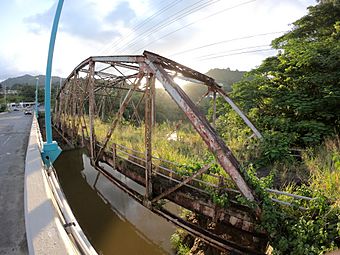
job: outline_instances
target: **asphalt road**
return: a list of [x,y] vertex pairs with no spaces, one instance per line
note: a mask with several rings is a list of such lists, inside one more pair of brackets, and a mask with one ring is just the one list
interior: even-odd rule
[[28,254],[28,250],[27,245],[25,229],[24,212],[24,171],[26,151],[27,147],[30,129],[32,121],[32,115],[26,115],[22,112],[12,112],[10,113],[0,113],[0,255],[15,254]]

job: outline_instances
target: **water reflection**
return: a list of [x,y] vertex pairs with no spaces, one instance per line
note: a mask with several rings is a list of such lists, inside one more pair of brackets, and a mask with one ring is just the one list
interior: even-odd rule
[[[54,164],[64,192],[77,219],[83,230],[96,250],[106,255],[112,254],[116,255],[125,254],[147,255],[158,254],[172,254],[169,240],[171,235],[175,230],[174,226],[163,219],[152,213],[139,204],[101,175],[90,165],[89,159],[83,150],[64,151]],[[142,192],[144,188],[134,183],[133,188]],[[124,177],[118,176],[122,181],[133,182]],[[106,169],[113,173],[112,169]]]

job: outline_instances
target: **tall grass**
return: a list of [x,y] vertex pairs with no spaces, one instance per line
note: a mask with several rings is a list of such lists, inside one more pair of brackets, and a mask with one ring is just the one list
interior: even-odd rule
[[327,197],[331,199],[340,207],[340,146],[340,142],[339,135],[331,139],[328,139],[320,146],[314,149],[310,149],[306,151],[303,155],[303,160],[311,175],[310,181],[310,185],[313,189],[322,191]]
[[[314,190],[322,190],[326,196],[337,202],[340,207],[340,199],[338,195],[340,192],[340,140],[338,136],[334,138],[326,140],[323,144],[318,147],[308,149],[302,153],[302,162],[277,162],[272,166],[283,179],[287,180],[285,189],[293,192],[293,186],[289,182],[294,179],[301,179],[309,184]],[[153,128],[152,143],[152,152],[153,156],[177,163],[180,166],[187,166],[200,164],[202,165],[212,156],[203,140],[190,124],[187,123],[179,125],[175,123],[166,122],[161,124],[157,123]],[[145,130],[145,125],[136,126],[126,121],[123,121],[118,124],[111,137],[108,144],[109,148],[116,143],[140,152],[138,153],[130,152],[136,156],[142,157],[145,152],[144,134]],[[259,154],[257,144],[250,139],[248,130],[242,131],[232,129],[228,135],[224,134],[222,138],[235,154],[242,162],[250,161]],[[97,117],[94,124],[97,141],[103,142],[111,124],[102,121]],[[174,167],[158,160],[154,160],[154,164],[172,168]],[[214,172],[228,178],[225,172],[219,166]],[[204,175],[203,179],[216,184],[216,179]],[[72,118],[69,116],[63,116],[63,121],[71,123]],[[176,133],[177,139],[169,139],[172,133]],[[85,120],[89,125],[89,118],[85,115]]]

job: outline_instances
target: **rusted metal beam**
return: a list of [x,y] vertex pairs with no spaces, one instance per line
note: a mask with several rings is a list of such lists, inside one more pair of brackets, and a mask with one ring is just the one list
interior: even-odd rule
[[179,183],[171,188],[165,191],[164,192],[153,199],[152,202],[153,203],[167,196],[173,192],[180,188],[191,181],[198,176],[206,172],[211,166],[210,164],[208,165],[206,165],[199,170],[191,176],[187,178],[180,183]]
[[[100,75],[108,78],[112,78],[114,79],[118,77],[118,76],[113,74],[101,71],[95,71],[94,74],[96,75]],[[85,73],[89,73],[89,70],[84,68],[83,68],[78,71]],[[109,66],[110,68],[112,67],[110,66]]]
[[216,87],[216,83],[214,79],[197,71],[185,66],[178,63],[174,61],[164,57],[148,51],[144,51],[143,54],[146,58],[151,60],[155,63],[161,66],[165,69],[174,71],[180,73],[185,77],[200,81],[207,85],[207,86]]
[[248,118],[239,108],[232,100],[223,89],[219,88],[216,88],[217,91],[232,108],[243,120],[247,125],[254,133],[257,137],[261,139],[263,138],[261,134]]
[[75,72],[72,84],[72,103],[71,101],[72,107],[72,143],[74,144],[76,140],[77,133],[76,126],[77,113],[76,113],[78,101],[78,96],[77,81],[77,76]]
[[89,64],[88,84],[89,98],[89,116],[90,136],[90,143],[91,147],[90,151],[91,161],[95,160],[95,131],[94,127],[95,107],[94,88],[94,78],[95,62],[91,61]]
[[[64,89],[65,85],[69,82],[73,75],[74,71],[78,72],[78,71],[82,69],[86,66],[91,62],[95,62],[106,63],[108,64],[116,62],[121,63],[143,63],[145,57],[141,55],[140,56],[136,55],[132,55],[134,56],[96,56],[90,57],[86,59],[79,64],[78,65],[64,81],[62,86],[61,89]],[[60,91],[57,96],[59,97]]]
[[251,201],[255,200],[254,196],[251,189],[244,179],[242,175],[246,175],[246,173],[241,174],[238,162],[229,149],[208,122],[204,115],[202,115],[192,101],[167,73],[162,66],[154,62],[155,58],[147,54],[146,63],[155,75],[158,80],[162,83],[165,89],[176,103],[181,108],[205,142],[210,150],[215,156],[222,167],[230,176],[244,197]]
[[134,70],[138,71],[139,70],[139,66],[134,66],[130,64],[131,65],[122,63],[117,62],[116,61],[114,65],[126,68],[132,70]]
[[214,89],[213,94],[213,112],[212,121],[212,125],[215,130],[216,126],[216,92]]
[[114,62],[121,63],[143,63],[144,61],[144,56],[140,55],[141,56],[135,55],[123,55],[121,56],[95,56],[91,57],[91,60],[95,62],[112,63],[116,63]]
[[151,126],[154,127],[156,122],[156,96],[155,83],[155,79],[152,75],[152,82],[150,84],[151,101]]
[[155,80],[153,74],[149,74],[151,75],[147,78],[146,86],[145,99],[145,155],[146,165],[145,169],[146,183],[146,188],[145,199],[149,201],[152,197],[152,99],[153,97],[151,88],[155,82]]

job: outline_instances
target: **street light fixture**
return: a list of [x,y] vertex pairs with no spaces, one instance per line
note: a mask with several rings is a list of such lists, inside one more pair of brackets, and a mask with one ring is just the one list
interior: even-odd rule
[[51,113],[51,76],[53,55],[56,36],[61,12],[64,0],[59,0],[53,22],[51,34],[48,54],[46,71],[45,84],[45,123],[46,137],[46,141],[43,145],[42,152],[42,158],[46,166],[50,167],[50,166],[57,158],[61,154],[61,149],[58,145],[56,141],[52,141],[52,136]]

